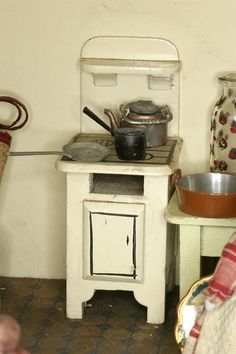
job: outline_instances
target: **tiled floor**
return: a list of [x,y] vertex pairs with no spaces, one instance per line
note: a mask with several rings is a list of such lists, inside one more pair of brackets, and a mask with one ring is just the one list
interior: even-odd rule
[[131,292],[118,291],[114,292],[106,291],[97,291],[86,307],[83,320],[70,320],[65,317],[65,280],[51,280],[16,278],[0,278],[1,298],[1,312],[9,314],[16,318],[21,324],[23,333],[22,338],[22,343],[31,353],[58,354],[163,354],[175,354],[179,353],[175,343],[173,332],[176,315],[177,291],[170,292],[167,297],[166,320],[164,324],[159,326],[146,323],[146,308],[136,302]]

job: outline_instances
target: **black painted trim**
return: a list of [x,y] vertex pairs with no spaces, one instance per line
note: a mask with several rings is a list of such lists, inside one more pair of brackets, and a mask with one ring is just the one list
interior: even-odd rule
[[89,212],[89,216],[90,230],[90,274],[93,275],[93,234],[92,217],[92,212]]
[[[136,219],[139,215],[129,214],[108,213],[104,212],[91,212],[90,210],[89,214],[90,232],[90,274],[91,276],[96,275],[110,275],[115,276],[132,277],[135,279],[137,275],[136,272]],[[93,265],[93,229],[92,216],[93,214],[106,215],[118,216],[125,217],[132,217],[133,219],[133,247],[132,254],[133,266],[134,268],[133,273],[129,274],[109,273],[102,273],[94,272]]]
[[136,265],[137,267],[136,262],[136,235],[137,237],[136,230],[136,217],[134,217],[133,222],[133,265],[134,269],[133,274],[134,279],[135,279],[137,275],[136,272]]

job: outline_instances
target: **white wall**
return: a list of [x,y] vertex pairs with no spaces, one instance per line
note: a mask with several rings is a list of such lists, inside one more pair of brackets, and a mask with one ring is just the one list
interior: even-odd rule
[[[79,79],[79,59],[81,47],[85,41],[91,37],[101,35],[162,37],[172,41],[177,47],[182,61],[180,114],[181,118],[180,134],[185,141],[181,155],[181,167],[184,174],[207,170],[209,157],[209,124],[210,110],[218,95],[218,86],[216,78],[219,73],[236,69],[235,30],[235,17],[236,5],[235,0],[221,1],[207,0],[84,0],[0,0],[0,95],[9,94],[23,101],[29,109],[30,115],[29,123],[21,130],[13,133],[12,150],[49,149],[58,149],[79,131],[80,94]],[[55,157],[46,157],[9,158],[5,169],[0,192],[0,275],[11,276],[26,276],[52,278],[65,278],[65,176],[54,169]]]

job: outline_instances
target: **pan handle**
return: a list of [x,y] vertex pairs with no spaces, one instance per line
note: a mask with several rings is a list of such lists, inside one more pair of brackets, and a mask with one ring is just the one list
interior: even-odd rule
[[8,152],[4,152],[3,155],[8,156],[23,156],[40,155],[62,155],[70,157],[72,156],[68,153],[67,153],[60,151],[22,151],[16,152],[6,151]]
[[182,173],[181,169],[177,168],[173,173],[172,178],[172,183],[174,184],[176,183],[178,179],[182,178]]
[[181,168],[180,170],[179,168],[175,170],[171,176],[170,181],[169,189],[169,193],[170,197],[172,196],[175,190],[175,186],[177,181],[182,177],[182,175]]
[[87,107],[85,106],[83,109],[83,113],[85,113],[87,115],[97,123],[103,127],[105,129],[111,133],[111,135],[114,135],[113,130],[104,122],[94,113]]

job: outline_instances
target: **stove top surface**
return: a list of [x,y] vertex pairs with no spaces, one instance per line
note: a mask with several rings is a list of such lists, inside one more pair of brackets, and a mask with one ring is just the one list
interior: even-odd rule
[[[100,144],[103,146],[109,147],[110,153],[104,160],[104,162],[119,163],[126,163],[152,165],[158,164],[161,165],[169,164],[173,156],[174,150],[177,142],[177,138],[169,137],[166,145],[155,147],[150,147],[146,149],[146,155],[145,160],[131,160],[133,161],[120,160],[117,155],[115,149],[114,142],[113,138],[109,135],[103,134],[83,134],[79,133],[71,139],[70,143],[79,142],[95,142]],[[68,158],[63,156],[63,160],[71,160]]]

